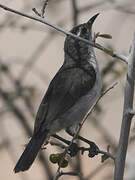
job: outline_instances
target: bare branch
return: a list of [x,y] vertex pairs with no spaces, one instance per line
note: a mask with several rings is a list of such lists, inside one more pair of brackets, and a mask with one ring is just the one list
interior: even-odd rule
[[67,172],[59,171],[61,172],[57,172],[57,173],[53,180],[58,180],[60,176],[61,177],[63,175],[77,176],[82,177],[82,174],[79,172],[71,171],[73,172]]
[[95,103],[88,113],[87,113],[82,122],[80,125],[80,130],[82,125],[83,126],[84,123],[88,117],[93,111],[95,107],[101,98],[106,94],[117,85],[117,82],[115,83],[103,92],[102,92],[100,96]]
[[51,23],[46,20],[45,20],[42,18],[37,17],[26,14],[16,10],[10,8],[1,4],[0,3],[0,8],[4,8],[3,9],[11,12],[25,17],[36,21],[40,22],[49,26],[60,32],[61,32],[74,38],[82,41],[88,44],[89,44],[94,47],[103,51],[107,54],[108,54],[113,57],[117,58],[127,63],[128,63],[128,61],[127,57],[126,57],[122,55],[117,54],[119,53],[113,52],[113,51],[102,46],[97,43],[95,43],[91,41],[89,41],[78,36],[74,34],[72,34],[72,33],[57,26]]
[[98,153],[105,155],[110,158],[114,160],[115,160],[115,157],[110,153],[105,151],[99,150]]
[[119,142],[118,148],[115,161],[115,170],[114,179],[117,180],[123,180],[124,171],[125,165],[125,161],[127,150],[129,135],[131,125],[132,117],[130,113],[127,113],[129,109],[133,109],[133,102],[134,92],[135,74],[135,35],[134,33],[133,45],[132,43],[131,53],[128,60],[128,68],[126,84],[125,91],[124,99],[123,116],[121,128],[121,130]]

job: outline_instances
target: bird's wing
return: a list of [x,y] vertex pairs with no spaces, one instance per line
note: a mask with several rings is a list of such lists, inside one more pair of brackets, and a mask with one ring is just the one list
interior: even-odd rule
[[87,68],[73,67],[68,68],[64,68],[62,67],[58,73],[56,75],[51,82],[45,95],[40,105],[37,115],[35,123],[34,132],[37,133],[44,123],[44,126],[48,122],[52,123],[52,122],[63,114],[76,103],[79,99],[79,98],[88,93],[87,92],[94,86],[96,78],[96,74],[94,68],[90,64]]

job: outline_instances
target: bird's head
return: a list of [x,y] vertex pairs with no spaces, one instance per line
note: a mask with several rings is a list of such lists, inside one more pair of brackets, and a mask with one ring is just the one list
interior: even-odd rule
[[[70,59],[76,62],[84,62],[86,60],[90,59],[90,58],[92,51],[92,47],[84,42],[70,36],[67,36],[66,38],[64,47],[65,55],[65,62],[69,61]],[[79,37],[89,40],[92,40],[91,29],[92,31],[92,26],[96,18],[99,14],[99,13],[95,15],[89,20],[89,21],[83,24],[81,24],[72,28],[70,32],[78,36]]]
[[88,20],[89,21],[83,24],[81,24],[73,28],[72,28],[70,32],[76,35],[85,39],[90,39],[91,36],[92,26],[95,20],[99,14],[98,12],[97,14],[93,16],[93,17]]

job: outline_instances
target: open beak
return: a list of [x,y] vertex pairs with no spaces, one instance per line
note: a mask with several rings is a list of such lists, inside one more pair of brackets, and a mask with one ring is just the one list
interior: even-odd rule
[[91,18],[90,19],[87,23],[88,27],[91,29],[92,26],[95,20],[99,14],[98,12],[96,15],[95,15]]

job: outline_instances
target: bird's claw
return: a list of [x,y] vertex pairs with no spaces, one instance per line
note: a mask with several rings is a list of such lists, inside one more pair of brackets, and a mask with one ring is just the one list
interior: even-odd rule
[[69,147],[68,149],[70,157],[71,156],[72,157],[76,156],[77,152],[78,154],[79,149],[78,145],[76,143],[72,143]]
[[91,142],[90,145],[89,153],[88,156],[92,158],[93,157],[99,153],[99,147],[93,142]]

